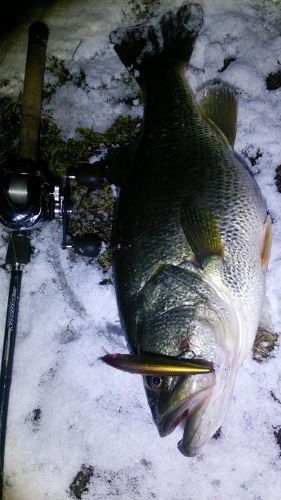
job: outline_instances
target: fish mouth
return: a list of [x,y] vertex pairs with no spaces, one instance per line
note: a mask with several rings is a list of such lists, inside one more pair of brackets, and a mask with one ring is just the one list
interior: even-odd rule
[[199,446],[195,445],[196,438],[204,413],[209,401],[215,385],[215,380],[213,383],[197,392],[183,402],[175,409],[167,415],[164,416],[158,426],[158,430],[161,437],[165,437],[174,431],[180,424],[184,427],[183,439],[178,443],[178,447],[182,454],[186,456],[193,456],[197,454]]
[[179,408],[175,410],[161,421],[161,422],[158,426],[158,430],[161,437],[164,437],[172,433],[181,422],[188,417],[189,411],[190,413],[189,406],[189,401],[182,404],[181,404]]
[[[182,423],[186,419],[188,419],[201,408],[204,403],[208,400],[213,388],[213,386],[200,391],[180,404],[178,408],[174,410],[164,417],[158,427],[160,436],[164,437],[168,435],[174,431],[178,425]],[[187,420],[185,424],[186,426]]]
[[197,455],[197,454],[201,447],[211,436],[208,434],[204,436],[200,436],[200,428],[206,408],[209,402],[212,390],[205,390],[200,399],[194,407],[193,411],[187,417],[185,421],[184,426],[183,438],[179,442],[177,446],[179,450],[184,456],[191,457]]

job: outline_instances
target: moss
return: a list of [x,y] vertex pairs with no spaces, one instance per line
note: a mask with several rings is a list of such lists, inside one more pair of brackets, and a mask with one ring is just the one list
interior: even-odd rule
[[1,96],[0,99],[0,164],[5,162],[8,154],[14,154],[17,152],[21,119],[20,116],[20,100],[16,101],[9,97],[5,96]]
[[278,445],[280,449],[280,457],[281,455],[281,426],[275,426],[273,427],[274,431],[274,435],[276,442]]
[[281,69],[280,69],[275,72],[272,72],[267,75],[266,80],[266,85],[268,90],[275,90],[281,87]]
[[137,83],[135,79],[131,74],[126,72],[121,74],[121,81],[125,86],[129,93],[127,97],[123,98],[122,101],[123,102],[129,107],[133,107],[134,106],[136,101],[140,104],[144,104],[144,96],[142,91],[140,87]]
[[70,71],[66,68],[64,59],[59,59],[55,56],[48,56],[47,59],[46,69],[50,72],[56,77],[58,81],[58,85],[61,86],[63,85],[72,78]]
[[219,428],[215,433],[213,436],[214,437],[212,438],[217,440],[221,438],[221,427],[219,427]]
[[281,165],[278,165],[276,169],[275,181],[277,188],[278,191],[281,192]]
[[0,88],[3,88],[8,86],[9,84],[9,80],[7,79],[1,79],[0,82]]
[[[107,270],[108,271],[111,265],[111,252],[109,247],[109,245],[105,251],[101,253],[97,259],[98,263],[106,274]],[[104,284],[102,281],[100,284]],[[107,281],[110,282],[111,282],[111,280]]]
[[160,4],[160,0],[129,0],[127,10],[129,10],[129,14],[124,13],[125,18],[126,17],[131,16],[133,15],[137,20],[144,20],[153,15],[156,9]]
[[108,285],[112,285],[113,283],[111,279],[110,278],[107,278],[103,279],[103,280],[99,282],[99,285],[103,286]]
[[74,214],[70,219],[70,231],[73,236],[80,234],[91,233],[95,233],[102,238],[106,245],[106,248],[98,260],[104,271],[107,271],[111,263],[109,249],[113,216],[115,200],[112,194],[110,185],[105,180],[100,189],[93,192],[89,192],[84,188],[78,187],[74,188],[72,197],[74,204]]
[[99,146],[102,141],[100,137],[99,133],[89,130],[89,132],[81,135],[81,137],[77,139],[72,138],[65,140],[57,126],[49,115],[43,115],[41,122],[41,130],[40,149],[42,158],[48,162],[49,168],[57,174],[62,174],[68,169],[76,168],[82,161],[87,161],[90,156],[99,152]]
[[224,59],[224,63],[222,67],[217,71],[220,73],[225,71],[231,63],[236,61],[236,58],[234,57],[229,56]]
[[86,466],[84,463],[81,467],[80,471],[77,473],[69,487],[71,494],[72,498],[79,499],[77,500],[81,499],[83,494],[88,492],[88,489],[89,483],[94,473],[94,468],[91,466]]
[[90,156],[97,155],[104,151],[105,147],[109,148],[113,144],[116,146],[125,144],[129,142],[138,134],[140,121],[139,119],[133,119],[129,116],[118,116],[112,126],[102,133],[89,128],[77,128],[77,138],[72,138],[64,140],[60,131],[50,116],[43,115],[41,123],[41,155],[48,163],[50,169],[58,174],[64,173],[68,169],[73,169],[83,163],[87,162]]
[[43,93],[43,98],[48,99],[53,95],[58,87],[61,87],[71,81],[78,87],[82,87],[86,85],[86,76],[84,70],[80,69],[78,73],[71,73],[69,69],[67,68],[65,60],[57,58],[56,56],[48,56],[46,60],[46,73],[49,74],[49,82],[44,84]]
[[276,395],[273,391],[270,391],[270,394],[274,401],[278,403],[279,404],[281,404],[281,401]]
[[250,162],[253,168],[254,167],[255,167],[258,162],[261,157],[262,159],[263,154],[259,148],[254,152],[252,152],[253,147],[251,147],[244,149],[242,152],[243,156],[247,158]]
[[121,145],[125,144],[129,142],[138,135],[139,131],[140,119],[138,118],[133,119],[129,116],[118,116],[112,126],[108,128],[105,135],[106,139],[106,144],[117,144]]

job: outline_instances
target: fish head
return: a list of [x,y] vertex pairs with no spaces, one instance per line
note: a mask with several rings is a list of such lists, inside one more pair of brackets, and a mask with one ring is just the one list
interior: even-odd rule
[[237,338],[234,331],[235,318],[230,318],[229,312],[219,297],[212,297],[211,307],[210,302],[194,301],[190,304],[170,310],[149,322],[144,329],[142,337],[142,346],[145,351],[156,352],[184,359],[198,359],[212,363],[215,371],[203,374],[174,376],[144,376],[144,385],[148,401],[154,421],[161,437],[168,435],[181,424],[183,428],[183,436],[178,445],[179,450],[186,456],[193,456],[197,454],[202,446],[213,436],[220,426],[230,403],[238,366]]

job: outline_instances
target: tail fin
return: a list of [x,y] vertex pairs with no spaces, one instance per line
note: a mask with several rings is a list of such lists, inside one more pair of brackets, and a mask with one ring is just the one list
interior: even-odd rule
[[155,60],[155,57],[162,59],[167,62],[173,63],[182,62],[188,64],[193,48],[203,22],[203,11],[200,5],[196,4],[190,4],[181,6],[176,13],[170,11],[162,16],[159,24],[155,25],[139,24],[125,31],[121,29],[110,33],[110,41],[114,44],[114,48],[121,60],[130,72],[139,80],[144,68],[149,61]]

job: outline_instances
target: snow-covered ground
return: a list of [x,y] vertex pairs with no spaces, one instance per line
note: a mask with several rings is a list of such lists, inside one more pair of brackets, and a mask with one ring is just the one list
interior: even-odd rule
[[[212,439],[196,458],[184,458],[176,448],[182,431],[178,430],[164,439],[159,438],[146,401],[141,378],[113,370],[97,359],[106,352],[127,352],[117,313],[114,289],[111,285],[99,285],[105,276],[96,264],[60,249],[61,229],[55,221],[34,232],[32,242],[35,248],[31,262],[24,270],[17,340],[9,412],[5,462],[6,498],[10,500],[65,500],[78,497],[74,485],[83,477],[86,484],[82,499],[102,499],[108,497],[124,499],[193,500],[237,499],[258,500],[279,499],[281,488],[281,451],[274,434],[281,426],[281,379],[280,346],[275,349],[274,356],[260,364],[249,358],[240,370],[232,403],[218,439]],[[268,292],[275,331],[281,332],[281,274],[281,194],[277,192],[274,179],[276,167],[281,164],[281,89],[266,90],[266,76],[281,68],[281,0],[204,0],[205,22],[194,51],[188,76],[194,90],[208,79],[218,76],[240,89],[236,149],[255,158],[258,149],[262,155],[253,168],[273,219],[273,247],[268,273]],[[108,40],[108,33],[121,22],[128,22],[130,11],[133,19],[135,2],[127,0],[58,1],[51,7],[34,11],[34,15],[5,38],[0,45],[1,78],[9,79],[10,84],[0,92],[16,96],[22,88],[28,24],[39,17],[50,26],[48,54],[63,58],[72,72],[86,71],[86,86],[77,89],[72,81],[59,88],[47,106],[66,135],[73,135],[77,126],[94,127],[103,130],[111,124],[117,115],[128,112],[126,105],[113,97],[121,97],[125,87],[117,79],[124,70]],[[1,291],[0,300],[0,336],[4,330],[9,274],[0,268]],[[178,0],[152,2],[161,12],[181,4]],[[5,261],[7,233],[1,229],[0,260]],[[141,115],[141,107],[137,103],[131,114]],[[226,58],[236,59],[222,72]]]

